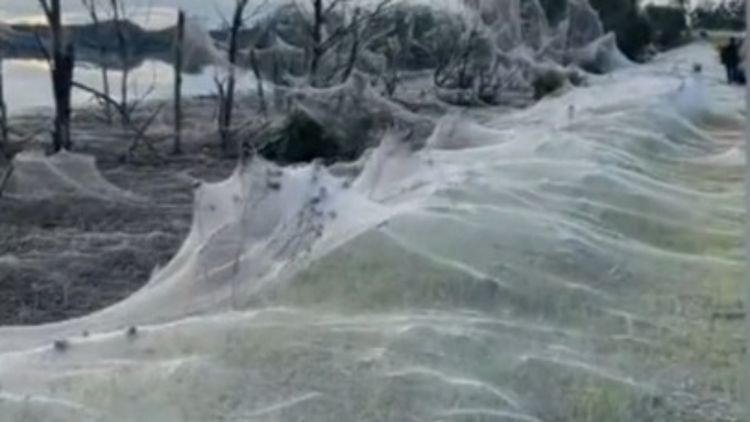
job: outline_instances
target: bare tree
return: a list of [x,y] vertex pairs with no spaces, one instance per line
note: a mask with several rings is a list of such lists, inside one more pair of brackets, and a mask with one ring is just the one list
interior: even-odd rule
[[[146,134],[147,130],[156,120],[163,107],[161,106],[148,113],[144,124],[135,121],[134,114],[155,88],[155,81],[139,98],[131,99],[129,93],[129,69],[131,58],[131,52],[126,35],[124,21],[126,13],[124,3],[119,0],[80,0],[83,6],[98,29],[97,33],[102,37],[107,37],[111,34],[104,30],[110,27],[114,27],[117,44],[117,55],[122,68],[122,76],[120,88],[120,99],[115,99],[111,93],[111,88],[108,75],[108,50],[104,41],[100,48],[102,73],[102,91],[73,80],[73,88],[77,89],[91,95],[98,102],[102,104],[107,122],[112,122],[115,114],[119,117],[121,126],[133,133],[134,137],[127,153],[132,154],[139,145],[146,145],[153,154],[157,154]],[[111,21],[105,26],[101,18],[102,2],[107,10]]]
[[238,59],[239,47],[239,39],[240,31],[244,24],[245,11],[250,0],[235,0],[235,7],[232,19],[229,25],[228,46],[228,74],[225,81],[217,81],[217,86],[219,93],[219,105],[218,128],[221,140],[221,144],[222,150],[226,152],[231,142],[236,85],[236,67]]
[[[132,58],[132,54],[125,28],[126,16],[125,4],[120,0],[81,0],[82,5],[87,11],[94,24],[100,29],[104,27],[99,11],[101,3],[105,3],[111,25],[114,29],[117,44],[116,53],[120,63],[121,72],[120,89],[120,108],[135,108],[135,106],[130,107],[129,100],[129,83],[130,63]],[[108,75],[109,69],[106,56],[109,52],[105,46],[102,46],[100,50],[102,58],[101,69],[102,71],[103,93],[110,97],[110,84]],[[105,113],[109,122],[112,114],[112,107],[108,102],[104,102]],[[110,35],[101,30],[98,33],[102,37],[106,37]],[[127,120],[121,119],[123,126],[127,125]]]
[[185,14],[181,9],[178,13],[178,21],[176,31],[174,67],[174,131],[173,154],[181,154],[182,132],[182,83],[183,61],[184,31],[185,33]]
[[[117,0],[110,0],[110,6],[118,44],[118,51],[120,58],[122,68],[121,70],[122,74],[120,88],[120,101],[123,109],[128,109],[129,105],[128,92],[129,73],[130,49],[125,32],[123,22],[125,14],[124,4]],[[128,122],[122,120],[123,126]]]
[[6,104],[4,100],[4,91],[3,87],[4,83],[3,72],[3,62],[1,57],[0,59],[0,163],[7,162],[7,166],[0,176],[0,198],[1,198],[9,180],[13,173],[14,168],[9,149],[9,140]]
[[53,134],[53,150],[57,152],[63,149],[70,149],[72,145],[70,134],[71,102],[75,56],[73,45],[65,39],[65,35],[63,31],[60,0],[38,0],[43,10],[49,25],[52,42],[51,73],[56,111]]
[[[317,77],[321,59],[324,52],[322,48],[323,40],[323,30],[326,14],[324,13],[323,0],[311,0],[313,4],[313,20],[310,33],[312,42],[311,51],[310,66],[309,73],[312,85],[315,86],[317,81]],[[335,6],[340,0],[334,0],[331,5]]]
[[4,98],[4,86],[3,61],[0,56],[0,163],[7,161],[7,167],[0,177],[0,199],[14,170],[13,164],[11,160],[9,149],[9,140],[6,104]]
[[5,156],[7,152],[7,145],[9,144],[8,121],[7,109],[4,92],[4,71],[3,73],[4,63],[2,57],[0,57],[0,158]]
[[[351,40],[347,62],[342,74],[342,83],[348,80],[355,67],[360,48],[361,36],[362,28],[358,25],[351,29]],[[360,8],[356,8],[354,14],[353,20],[357,20],[362,11]]]
[[[102,75],[102,83],[103,93],[108,96],[110,95],[109,70],[107,56],[108,52],[106,47],[102,46],[100,49],[100,53],[101,59],[100,68]],[[101,37],[107,36],[100,30],[102,29],[101,20],[99,16],[96,0],[81,0],[83,6],[88,12],[91,19],[97,30],[97,34]],[[103,104],[106,122],[113,123],[112,105],[108,102],[104,102]]]
[[[131,106],[122,103],[105,93],[87,85],[74,80],[71,71],[70,80],[70,89],[75,88],[91,95],[99,102],[107,104],[118,113],[124,126],[132,130],[134,138],[128,152],[132,154],[139,144],[145,144],[156,156],[158,154],[151,144],[146,138],[146,133],[149,127],[153,124],[163,108],[163,105],[157,106],[155,110],[150,113],[143,124],[137,124],[132,116],[133,113],[143,100],[149,95],[150,91],[147,93]],[[39,36],[37,34],[37,41],[50,66],[54,68],[54,60],[45,47]],[[69,105],[68,110],[68,127],[70,122],[70,110],[72,110]],[[27,140],[34,138],[37,134],[32,134]]]
[[0,56],[0,163],[7,162],[7,166],[0,176],[0,198],[1,198],[9,180],[12,175],[14,168],[9,149],[9,139],[6,104],[4,98],[4,86],[3,61]]

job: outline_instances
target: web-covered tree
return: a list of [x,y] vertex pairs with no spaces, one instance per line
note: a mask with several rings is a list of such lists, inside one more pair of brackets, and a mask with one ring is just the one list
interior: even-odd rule
[[[352,7],[349,0],[309,0],[312,8],[311,16],[304,21],[310,40],[308,48],[309,62],[308,80],[312,86],[328,85],[331,80],[335,80],[336,75],[341,75],[341,79],[346,80],[353,70],[357,57],[364,42],[361,37],[363,27],[369,22],[383,13],[393,0],[381,0],[367,11],[357,6]],[[332,55],[337,55],[334,60],[341,64],[330,71],[328,75],[322,75],[321,68],[324,60],[328,59]],[[349,46],[343,50],[347,57],[341,61],[342,51],[342,46]]]

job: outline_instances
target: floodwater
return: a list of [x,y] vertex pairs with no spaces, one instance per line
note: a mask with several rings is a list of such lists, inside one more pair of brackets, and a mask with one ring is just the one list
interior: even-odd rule
[[[221,28],[222,19],[231,9],[232,0],[127,0],[126,5],[126,17],[148,29],[157,29],[175,25],[178,8],[187,10],[191,19],[205,28]],[[12,114],[27,112],[34,108],[51,106],[51,83],[47,65],[44,61],[34,60],[7,60],[4,65],[7,104]],[[128,78],[130,99],[137,99],[146,96],[150,99],[166,98],[172,95],[174,73],[170,64],[155,60],[147,60],[136,69],[130,71]],[[27,22],[32,23],[45,22],[36,1],[22,0],[5,0],[0,3],[0,22],[13,23]],[[184,75],[183,95],[211,94],[215,88],[214,82],[215,70],[209,68],[199,75]],[[101,90],[103,85],[101,71],[89,65],[83,65],[76,69],[76,80]],[[67,23],[82,23],[90,21],[87,14],[78,1],[64,1],[64,18]],[[122,77],[122,72],[112,70],[109,75],[113,96],[117,97]],[[74,105],[84,105],[92,100],[90,95],[77,91],[74,98]]]
[[[4,63],[6,99],[11,114],[27,113],[33,108],[45,108],[51,105],[51,82],[47,62],[33,60],[10,60]],[[155,99],[168,98],[173,92],[174,72],[172,66],[166,63],[154,60],[146,62],[136,69],[131,71],[129,77],[129,90],[128,94],[130,99]],[[184,75],[183,94],[187,96],[211,93],[214,88],[213,75],[212,71],[208,70],[204,73],[196,75]],[[100,70],[91,66],[86,67],[78,66],[75,75],[76,80],[97,89],[102,90],[102,74]],[[123,73],[118,71],[109,71],[109,80],[113,96],[117,99]],[[91,95],[75,90],[73,104],[80,106],[94,103]]]
[[[188,11],[191,15],[208,23],[220,23],[221,14],[230,10],[235,0],[124,0],[127,17],[147,27],[156,28],[173,25],[176,20],[176,10],[181,9]],[[43,22],[43,16],[40,11],[37,1],[21,0],[4,0],[0,6],[0,20],[7,22]],[[86,12],[79,1],[63,1],[66,23],[80,23],[88,20]]]

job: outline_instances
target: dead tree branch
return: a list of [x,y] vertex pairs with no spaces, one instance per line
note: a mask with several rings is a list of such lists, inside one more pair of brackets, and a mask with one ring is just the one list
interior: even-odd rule
[[3,195],[9,181],[14,171],[14,167],[12,162],[10,162],[8,167],[6,169],[3,174],[2,179],[0,179],[0,197],[1,199]]
[[164,106],[160,105],[149,116],[142,125],[138,125],[133,119],[129,109],[115,99],[108,95],[91,87],[73,80],[73,87],[92,95],[101,101],[108,103],[119,113],[125,127],[129,128],[134,135],[134,139],[129,148],[129,153],[133,153],[138,146],[142,143],[154,154],[160,157],[160,155],[153,145],[153,142],[147,139],[145,135],[147,131],[161,112]]
[[[83,6],[88,12],[93,23],[97,29],[97,33],[100,37],[104,36],[101,30],[101,20],[99,16],[96,0],[81,0]],[[100,47],[101,65],[101,71],[103,92],[108,96],[110,95],[109,70],[106,55],[108,50],[104,47]],[[106,122],[111,124],[113,121],[112,106],[106,102],[103,105]]]

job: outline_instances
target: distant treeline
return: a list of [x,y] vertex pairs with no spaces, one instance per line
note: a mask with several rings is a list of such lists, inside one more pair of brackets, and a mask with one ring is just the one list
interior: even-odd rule
[[715,30],[727,30],[740,31],[745,29],[745,0],[725,0],[718,3],[705,1],[693,10],[690,15],[693,27],[697,28]]
[[[109,20],[93,23],[65,26],[66,37],[75,47],[77,61],[99,65],[105,65],[109,68],[125,68],[131,70],[140,66],[144,60],[159,60],[170,63],[173,59],[173,44],[175,37],[175,26],[159,30],[148,30],[131,21],[125,19],[120,21]],[[8,24],[5,36],[0,38],[0,57],[8,59],[45,59],[45,51],[50,50],[51,38],[49,26],[45,24]],[[198,55],[193,55],[187,59],[183,70],[187,73],[198,73],[207,63],[208,58]],[[256,28],[243,28],[238,32],[237,37],[240,44],[245,45],[256,42],[259,37]],[[226,29],[208,31],[210,36],[216,43],[225,42],[229,35]],[[126,41],[127,51],[123,58],[119,53],[119,34]]]
[[[79,60],[89,61],[90,56],[99,61],[118,51],[118,39],[117,34],[121,33],[128,40],[129,54],[127,63],[119,63],[119,58],[112,64],[120,67],[124,65],[129,68],[137,67],[143,57],[154,57],[171,52],[172,41],[174,37],[173,29],[158,31],[148,31],[129,21],[124,20],[119,22],[105,21],[98,24],[69,25],[65,27],[65,32],[68,39],[76,48]],[[0,41],[0,52],[3,57],[15,59],[44,58],[45,50],[49,52],[51,41],[50,29],[48,25],[20,24],[7,25],[9,32]]]
[[[718,2],[705,0],[695,8],[690,8],[687,0],[672,0],[666,5],[647,4],[641,0],[588,0],[600,16],[605,29],[616,34],[619,48],[630,58],[637,61],[645,58],[654,49],[662,50],[676,47],[689,40],[691,29],[705,29],[744,30],[745,0],[723,0]],[[550,21],[554,24],[563,16],[569,2],[578,0],[540,0]]]

